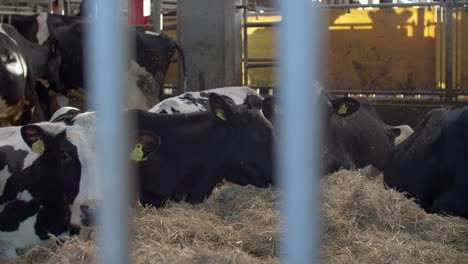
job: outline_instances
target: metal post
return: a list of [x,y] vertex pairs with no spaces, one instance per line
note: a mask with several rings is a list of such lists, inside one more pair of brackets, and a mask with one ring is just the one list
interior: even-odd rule
[[445,51],[446,63],[445,67],[446,73],[446,87],[445,85],[446,93],[446,99],[445,97],[446,102],[451,101],[453,94],[452,80],[453,70],[453,64],[452,66],[453,58],[453,38],[452,34],[453,20],[453,0],[447,0],[446,3],[446,17],[445,15],[446,21],[445,26],[446,32],[446,47]]
[[126,42],[127,16],[123,14],[122,0],[101,0],[96,2],[99,11],[86,28],[85,51],[87,52],[86,69],[87,84],[91,89],[92,104],[97,110],[97,143],[96,148],[99,158],[102,192],[102,201],[100,205],[98,221],[100,238],[99,242],[102,250],[102,263],[109,264],[120,264],[129,263],[129,246],[128,211],[129,206],[128,173],[128,157],[126,135],[126,127],[122,114],[123,102],[126,97],[123,91],[121,75],[124,70],[124,58],[127,58]]
[[247,22],[248,16],[248,1],[246,0],[242,0],[243,12],[243,20],[242,24],[243,30],[243,61],[242,63],[244,72],[243,73],[243,80],[242,85],[248,85],[248,29],[247,25],[248,21]]
[[64,5],[65,7],[64,2],[64,0],[58,0],[58,5],[59,13],[60,15],[64,15]]
[[[282,210],[286,216],[286,235],[283,241],[284,260],[286,263],[303,264],[317,263],[319,259],[319,221],[318,212],[319,200],[318,189],[320,152],[321,148],[319,128],[320,120],[319,108],[316,102],[317,92],[312,80],[317,79],[320,13],[317,6],[312,7],[312,2],[308,0],[292,0],[286,1],[278,0],[283,17],[278,36],[280,43],[280,67],[279,76],[280,88],[278,92],[283,115],[279,119],[279,137],[277,150],[279,182],[284,195],[281,199]],[[315,100],[311,101],[315,93]]]
[[153,30],[156,32],[161,32],[163,28],[162,29],[161,12],[161,7],[162,1],[160,0],[152,0],[152,10],[151,15],[153,23]]

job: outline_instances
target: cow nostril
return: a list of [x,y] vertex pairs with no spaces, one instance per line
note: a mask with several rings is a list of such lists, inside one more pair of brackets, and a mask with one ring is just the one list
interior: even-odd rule
[[90,210],[90,207],[87,205],[80,205],[80,210],[85,214],[89,214]]

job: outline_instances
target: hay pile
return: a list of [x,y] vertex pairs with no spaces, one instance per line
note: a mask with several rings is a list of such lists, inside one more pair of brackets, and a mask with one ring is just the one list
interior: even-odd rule
[[[461,219],[427,214],[414,203],[395,191],[383,189],[381,176],[376,179],[368,179],[357,172],[344,170],[322,179],[322,254],[323,263],[468,263],[468,221]],[[277,207],[278,190],[272,189],[262,189],[225,184],[204,203],[194,206],[182,203],[170,203],[166,208],[158,209],[138,207],[133,218],[134,236],[132,258],[133,263],[279,263],[279,234],[280,216]],[[92,239],[86,242],[77,238],[73,238],[61,247],[55,248],[34,247],[19,258],[8,262],[9,264],[38,263],[95,263],[96,248]]]

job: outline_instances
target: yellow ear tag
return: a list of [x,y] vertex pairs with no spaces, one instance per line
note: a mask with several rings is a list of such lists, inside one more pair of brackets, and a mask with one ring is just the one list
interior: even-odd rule
[[130,153],[129,158],[131,160],[136,161],[134,162],[139,162],[147,160],[147,158],[143,158],[144,154],[143,150],[142,149],[142,144],[137,143],[133,151]]
[[345,103],[342,103],[338,111],[338,114],[343,115],[341,114],[346,114],[347,112],[348,111]]
[[32,151],[39,154],[43,154],[45,149],[45,148],[44,144],[42,140],[39,140],[34,143],[33,143],[31,147]]
[[41,83],[47,88],[49,88],[50,84],[48,80],[41,78],[37,78],[37,81]]
[[227,120],[226,116],[225,116],[223,111],[222,110],[218,110],[216,116],[221,119],[223,120]]

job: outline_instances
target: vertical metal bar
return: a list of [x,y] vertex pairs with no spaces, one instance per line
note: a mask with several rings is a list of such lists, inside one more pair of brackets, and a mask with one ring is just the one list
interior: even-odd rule
[[128,182],[128,153],[124,147],[128,145],[126,139],[126,126],[122,116],[122,111],[125,95],[123,91],[121,75],[124,70],[124,60],[127,56],[126,47],[127,16],[123,12],[123,0],[100,0],[96,1],[98,13],[90,22],[86,30],[85,49],[87,53],[86,60],[86,69],[87,83],[91,90],[92,105],[97,109],[97,144],[96,148],[99,159],[102,191],[102,201],[100,205],[98,218],[100,238],[99,242],[102,250],[102,262],[108,264],[120,264],[129,263],[129,242],[128,219],[129,197]]
[[60,15],[64,15],[64,0],[58,0],[58,5],[59,13]]
[[446,48],[445,46],[446,55],[445,53],[446,61],[445,69],[446,75],[446,99],[445,97],[446,102],[451,101],[453,93],[452,89],[453,89],[452,85],[453,71],[453,34],[452,36],[453,28],[453,0],[448,0],[445,2],[446,8],[445,7],[446,13],[446,21],[445,25],[446,33],[445,37],[446,41]]
[[278,37],[280,45],[280,65],[279,78],[280,88],[278,92],[282,111],[279,121],[279,137],[277,151],[279,182],[284,194],[281,198],[281,207],[286,216],[286,233],[282,245],[286,263],[303,264],[317,263],[319,259],[319,219],[318,214],[319,198],[318,194],[319,166],[319,153],[321,143],[319,139],[320,114],[316,99],[317,92],[312,80],[317,79],[318,61],[319,32],[318,27],[320,23],[318,5],[312,6],[311,0],[293,0],[285,1],[279,0],[278,3],[282,12],[282,20]]
[[248,66],[247,68],[248,60],[248,29],[246,25],[247,25],[248,11],[248,2],[247,0],[243,0],[242,2],[243,10],[243,20],[242,24],[243,30],[243,68],[244,72],[243,77],[243,81],[242,85],[248,85]]
[[161,32],[163,28],[162,29],[161,16],[161,7],[162,1],[160,0],[152,0],[152,8],[151,15],[153,23],[153,30],[156,32]]

